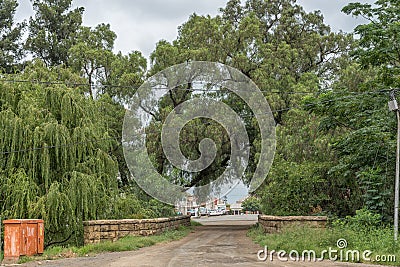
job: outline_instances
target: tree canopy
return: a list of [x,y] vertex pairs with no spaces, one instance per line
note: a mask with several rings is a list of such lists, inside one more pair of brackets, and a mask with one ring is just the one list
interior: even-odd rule
[[49,66],[55,66],[61,64],[68,65],[68,51],[76,42],[76,34],[82,23],[82,15],[84,11],[84,8],[80,7],[71,10],[72,4],[72,0],[33,0],[33,7],[35,12],[35,16],[30,18],[28,26],[29,31],[29,35],[26,41],[25,48],[36,57],[41,59]]
[[[172,65],[192,60],[216,61],[236,68],[253,80],[264,94],[272,109],[276,124],[285,125],[284,115],[292,106],[300,105],[303,93],[317,93],[323,91],[333,78],[340,65],[339,59],[347,55],[347,51],[352,43],[352,36],[342,33],[333,33],[328,25],[324,24],[321,12],[307,13],[302,7],[289,0],[272,1],[246,1],[243,6],[240,1],[232,0],[222,9],[220,14],[214,17],[194,14],[179,28],[178,37],[172,43],[162,40],[158,43],[155,50],[151,55],[151,64],[150,75]],[[184,152],[190,158],[199,158],[197,143],[206,136],[212,136],[217,145],[218,155],[213,165],[198,174],[189,175],[191,183],[184,182],[186,186],[200,185],[208,182],[219,176],[229,163],[230,149],[227,134],[211,122],[204,120],[199,120],[186,126],[181,136]],[[252,146],[250,165],[246,174],[247,182],[258,161],[260,138],[257,124],[248,106],[238,97],[225,91],[210,97],[220,98],[239,114],[243,116]],[[168,112],[183,102],[192,98],[194,94],[177,88],[161,102],[159,114],[154,120],[163,123]],[[171,170],[169,163],[163,155],[159,142],[156,138],[154,144],[150,141],[148,148],[154,155],[154,162],[160,172]],[[176,172],[179,176],[178,180],[187,180],[188,174]],[[151,126],[151,132],[156,130]]]
[[11,73],[17,71],[19,62],[22,58],[24,53],[23,52],[21,45],[23,30],[26,24],[22,23],[16,24],[14,18],[18,4],[17,0],[1,0],[0,3],[0,68],[1,72]]

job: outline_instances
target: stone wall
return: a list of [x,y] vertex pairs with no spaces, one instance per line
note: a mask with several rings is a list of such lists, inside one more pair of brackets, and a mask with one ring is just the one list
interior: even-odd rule
[[126,236],[146,236],[156,234],[168,230],[173,230],[179,228],[179,226],[190,226],[190,216],[175,216],[177,217],[150,219],[135,219],[113,220],[108,220],[86,221],[83,223],[84,227],[84,240],[85,244],[98,243],[105,241],[115,241]]
[[326,216],[276,216],[258,215],[258,222],[263,228],[266,233],[273,233],[280,232],[283,227],[300,226],[307,226],[319,228],[326,228],[327,218]]

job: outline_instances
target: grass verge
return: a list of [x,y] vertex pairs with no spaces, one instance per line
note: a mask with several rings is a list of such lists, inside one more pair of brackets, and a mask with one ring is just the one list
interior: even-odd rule
[[201,226],[202,224],[196,221],[191,220],[193,221],[191,221],[191,226]]
[[168,242],[178,240],[188,235],[195,225],[192,224],[190,227],[180,227],[176,230],[169,230],[157,235],[147,236],[129,236],[122,238],[115,242],[108,241],[97,244],[90,244],[80,247],[61,247],[59,246],[46,249],[41,256],[25,257],[20,257],[19,263],[23,263],[33,261],[54,260],[58,259],[75,257],[92,256],[101,253],[123,251],[133,251],[145,247],[151,246],[158,243]]
[[[399,266],[400,260],[400,243],[393,241],[393,230],[387,227],[375,228],[363,228],[355,229],[348,227],[329,227],[325,229],[312,228],[308,227],[294,227],[282,229],[282,233],[266,234],[260,226],[255,226],[247,233],[252,239],[263,247],[267,246],[269,253],[272,250],[278,251],[282,250],[286,252],[284,258],[289,258],[290,254],[293,250],[299,253],[301,258],[303,251],[315,251],[316,259],[324,258],[326,260],[330,258],[345,261],[369,263],[387,265]],[[346,241],[346,247],[342,248],[338,248],[338,240]],[[367,250],[372,252],[364,258],[362,254]],[[276,254],[274,260],[279,260]],[[332,252],[330,257],[329,253],[329,248]],[[355,251],[360,252],[358,257]],[[308,261],[308,252],[305,258]],[[294,251],[292,256],[297,256]],[[271,260],[269,254],[267,260]],[[369,258],[369,260],[364,259]]]

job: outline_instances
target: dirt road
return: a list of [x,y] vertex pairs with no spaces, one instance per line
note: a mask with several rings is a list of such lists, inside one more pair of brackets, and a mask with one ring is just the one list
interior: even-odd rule
[[95,257],[76,258],[45,262],[38,263],[34,262],[22,265],[28,267],[38,266],[55,267],[67,267],[74,266],[81,267],[85,266],[130,267],[143,267],[156,266],[167,267],[214,266],[218,267],[231,266],[241,266],[245,267],[262,266],[282,267],[287,266],[293,267],[308,266],[328,267],[361,266],[366,267],[371,265],[351,264],[325,261],[316,263],[304,262],[299,262],[259,261],[257,258],[257,253],[261,248],[250,240],[246,235],[248,228],[255,223],[256,216],[243,215],[244,216],[224,216],[199,219],[204,225],[198,227],[186,237],[178,241],[156,245],[151,247],[143,248],[137,251],[117,253],[109,253],[101,254]]

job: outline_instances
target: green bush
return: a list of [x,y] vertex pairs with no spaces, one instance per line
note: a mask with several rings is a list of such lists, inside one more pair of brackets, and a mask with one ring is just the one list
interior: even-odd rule
[[348,228],[353,230],[362,231],[372,231],[381,227],[385,226],[382,220],[382,216],[367,209],[364,208],[360,210],[357,210],[355,216],[347,216],[343,219],[337,219],[332,222],[332,226],[339,229],[343,229]]

